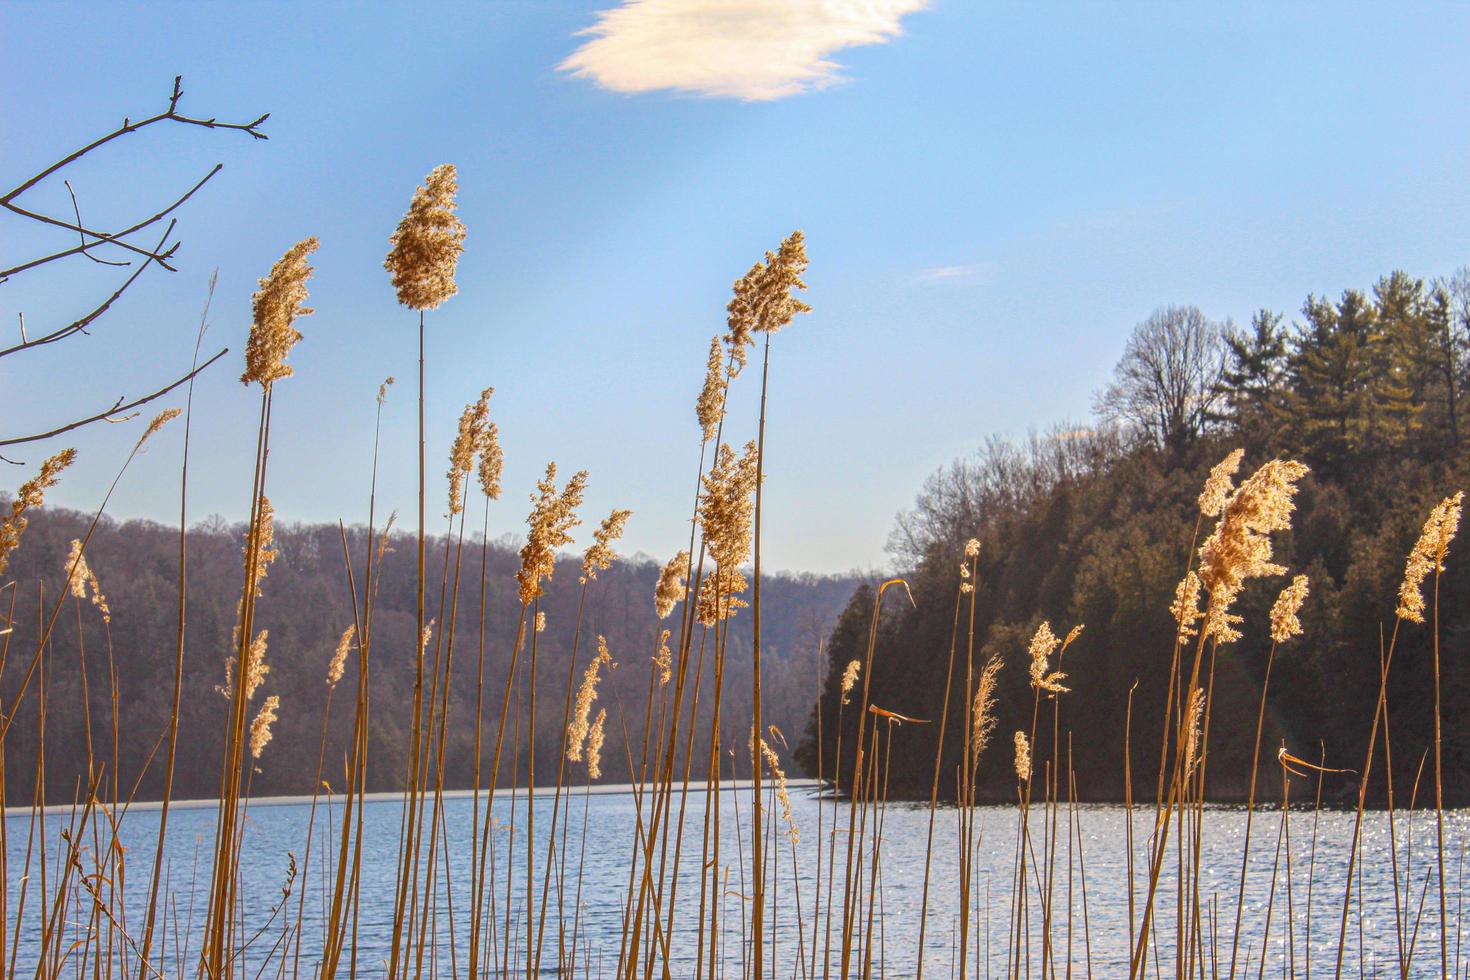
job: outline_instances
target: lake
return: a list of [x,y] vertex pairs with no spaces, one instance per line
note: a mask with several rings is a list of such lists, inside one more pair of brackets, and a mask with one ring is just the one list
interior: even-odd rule
[[[1260,810],[1255,821],[1238,957],[1250,976],[1260,973],[1262,938],[1269,936],[1264,976],[1302,975],[1310,954],[1312,968],[1327,976],[1334,967],[1353,814],[1294,810],[1285,829],[1279,811]],[[1054,868],[1034,867],[1043,850],[1045,813],[1037,804],[1029,816],[1030,907],[1020,931],[1042,935],[1041,888],[1051,879],[1055,975],[1127,976],[1131,938],[1125,810],[1117,805],[1088,805],[1059,811]],[[567,933],[559,938],[555,913],[547,921],[541,973],[554,976],[560,946],[570,946],[579,861],[583,861],[576,943],[579,976],[615,973],[637,816],[633,795],[602,787],[563,800],[568,862],[563,907]],[[292,921],[303,894],[301,973],[310,976],[320,945],[325,902],[322,854],[334,855],[340,807],[320,805],[309,867],[304,850],[310,800],[253,801],[241,860],[246,927],[266,931],[244,956],[253,977],[286,919],[271,913],[280,902],[290,851],[302,869],[288,903]],[[826,936],[828,847],[838,863],[830,973],[838,973],[848,806],[817,798],[810,784],[792,784],[792,804],[801,842],[780,838],[770,899],[767,955],[781,978],[823,975],[825,956],[813,953],[813,912],[821,909],[817,933]],[[863,863],[863,896],[873,887],[871,975],[901,977],[915,974],[929,810],[927,806],[892,803],[882,812],[879,876],[872,882]],[[1020,821],[1017,807],[977,808],[978,841],[969,976],[1006,976],[1012,948],[1011,897]],[[1344,972],[1372,976],[1396,972],[1398,949],[1388,814],[1369,813],[1364,824],[1360,895],[1350,917]],[[365,976],[383,975],[391,934],[401,806],[397,798],[378,796],[366,803],[362,900],[356,947],[356,972]],[[1205,809],[1200,886],[1204,956],[1227,970],[1246,813],[1241,809]],[[1412,947],[1411,975],[1437,973],[1439,944],[1433,812],[1413,818],[1396,815],[1398,873],[1407,884],[1405,947]],[[208,880],[214,804],[175,806],[170,817],[166,867],[174,896],[163,968],[170,976],[190,954],[175,930],[197,934],[204,910],[190,898],[192,882]],[[749,789],[722,793],[719,834],[722,875],[716,961],[721,976],[742,977],[748,966],[741,919],[748,914]],[[473,800],[456,793],[446,799],[439,871],[449,859],[432,924],[439,939],[431,969],[439,976],[463,975]],[[955,810],[941,807],[935,825],[924,972],[935,977],[957,976],[958,845]],[[525,943],[524,790],[513,805],[506,790],[496,799],[493,959],[503,963],[507,907],[504,870],[510,847],[516,872],[509,901],[509,929]],[[701,888],[698,872],[704,809],[702,788],[689,798],[669,954],[672,976],[693,976]],[[124,905],[135,928],[144,910],[158,810],[135,806],[125,817]],[[1446,815],[1446,870],[1450,955],[1463,964],[1459,923],[1468,810]],[[13,811],[7,816],[8,906],[13,924],[30,840],[32,880],[40,876],[40,827],[31,837],[31,816]],[[1177,887],[1172,842],[1163,867],[1151,960],[1172,974]],[[33,972],[40,918],[33,887],[16,951],[16,974]],[[1146,847],[1154,815],[1151,807],[1133,813],[1138,904],[1146,886]],[[538,790],[535,892],[538,906],[552,793]],[[47,874],[55,881],[58,836],[69,815],[54,808],[45,814]],[[1040,976],[1040,940],[1032,938],[1021,968]],[[511,955],[511,973],[525,974],[519,948]],[[548,906],[560,900],[553,878]],[[858,929],[868,930],[865,908]]]

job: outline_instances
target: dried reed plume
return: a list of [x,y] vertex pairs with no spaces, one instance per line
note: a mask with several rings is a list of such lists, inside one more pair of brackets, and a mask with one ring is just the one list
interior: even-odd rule
[[389,271],[400,303],[408,308],[420,311],[434,309],[456,293],[455,273],[458,257],[462,253],[466,230],[456,213],[457,172],[453,164],[442,164],[428,174],[424,185],[417,188],[407,212],[390,238],[391,249],[383,265]]
[[601,708],[587,736],[586,753],[588,778],[597,779],[601,777],[600,756],[605,737],[605,731],[606,709]]
[[584,556],[581,581],[583,584],[596,578],[597,572],[607,569],[618,557],[611,544],[620,538],[632,511],[625,509],[614,509],[594,533],[594,543],[589,547]]
[[79,600],[86,600],[90,590],[90,601],[99,611],[105,624],[110,622],[110,608],[94,571],[85,557],[80,539],[72,539],[65,567],[70,575],[69,588],[70,593]]
[[1267,462],[1229,495],[1215,529],[1200,548],[1199,576],[1209,595],[1204,624],[1205,633],[1223,644],[1240,638],[1240,633],[1233,626],[1241,620],[1229,611],[1249,578],[1283,574],[1286,569],[1271,561],[1272,549],[1269,533],[1290,528],[1296,484],[1310,470],[1302,463],[1278,459]]
[[381,407],[386,401],[388,388],[396,382],[394,376],[388,376],[381,384],[376,398],[377,404]]
[[[245,696],[247,700],[251,699],[270,671],[270,666],[264,661],[267,648],[268,630],[261,630],[248,646],[246,655],[247,659],[244,673],[245,683]],[[227,668],[227,684],[228,682],[228,666]]]
[[715,438],[724,409],[726,377],[723,368],[723,355],[720,339],[717,335],[711,340],[705,380],[696,404],[696,417],[702,431],[702,441],[707,443]]
[[551,579],[554,573],[556,549],[572,541],[569,530],[581,522],[575,517],[575,508],[581,504],[588,476],[585,471],[576,472],[559,493],[555,483],[556,463],[549,463],[543,480],[538,482],[538,495],[532,495],[533,509],[527,520],[529,528],[528,538],[520,553],[523,564],[517,574],[520,601],[526,606],[543,593],[542,581]]
[[667,643],[672,632],[666,628],[661,631],[658,651],[653,660],[659,672],[659,685],[664,686],[670,682],[672,675],[672,652]]
[[271,724],[278,719],[279,699],[278,695],[271,695],[265,700],[250,726],[249,747],[252,757],[258,759],[272,738]]
[[764,262],[757,262],[733,287],[733,296],[727,307],[727,322],[729,330],[724,339],[730,347],[736,365],[743,368],[747,357],[745,349],[753,341],[752,332],[774,333],[788,325],[797,313],[809,312],[810,306],[791,295],[792,289],[805,290],[805,284],[800,277],[808,264],[802,231],[797,230],[784,240],[776,253],[766,252]]
[[754,492],[757,478],[758,453],[755,441],[750,441],[739,458],[725,443],[720,446],[710,472],[703,477],[705,491],[700,502],[700,521],[709,552],[716,562],[717,573],[709,584],[700,588],[698,619],[708,627],[746,604],[737,597],[748,585],[738,568],[750,557]]
[[[800,843],[800,833],[794,820],[788,789],[787,777],[780,763],[779,756],[763,736],[759,740],[759,753],[764,759],[775,786],[775,793],[782,812],[782,818],[786,825],[786,835],[793,844]],[[752,728],[749,746],[752,753],[752,765],[759,765],[760,759],[756,758],[756,743],[755,732]],[[773,733],[779,731],[771,726]]]
[[847,664],[842,676],[840,692],[842,705],[850,703],[850,696],[855,686],[861,667],[860,659],[853,659]]
[[1433,508],[1406,562],[1405,575],[1399,591],[1398,617],[1418,623],[1424,623],[1423,613],[1425,606],[1422,590],[1423,579],[1431,572],[1442,573],[1448,548],[1457,531],[1462,507],[1464,492],[1460,491],[1453,496],[1446,498]]
[[498,439],[498,424],[490,422],[485,431],[483,440],[479,448],[478,476],[482,493],[489,499],[495,500],[501,497],[501,479],[504,463],[504,455]]
[[1191,691],[1185,715],[1185,723],[1187,731],[1187,738],[1185,750],[1184,768],[1186,777],[1193,774],[1200,760],[1199,753],[1201,738],[1201,724],[1205,698],[1205,694],[1202,688],[1196,687]]
[[278,556],[274,546],[274,510],[267,497],[263,493],[259,499],[257,526],[253,544],[254,551],[252,564],[252,543],[247,532],[247,544],[241,551],[245,556],[247,572],[253,568],[253,579],[252,583],[254,594],[258,599],[261,595],[261,582],[266,577],[269,566]]
[[45,460],[38,475],[21,486],[11,503],[10,512],[0,519],[0,574],[6,570],[10,553],[17,547],[28,522],[24,515],[27,510],[42,505],[45,491],[57,483],[60,473],[74,462],[77,450],[68,448]]
[[1181,645],[1190,637],[1197,635],[1197,629],[1192,625],[1202,618],[1203,614],[1199,607],[1201,591],[1201,582],[1195,571],[1191,569],[1176,587],[1175,598],[1169,609],[1177,623],[1176,644]]
[[968,594],[973,591],[973,584],[969,581],[971,574],[967,563],[962,562],[960,566],[960,576],[961,580],[960,589],[961,593]]
[[342,633],[332,658],[329,664],[326,681],[330,688],[334,688],[344,675],[346,659],[355,635],[356,627],[353,623]]
[[1277,643],[1284,642],[1294,636],[1301,635],[1303,631],[1297,615],[1309,591],[1307,575],[1297,575],[1287,587],[1283,589],[1270,611],[1270,634],[1273,641]]
[[1243,459],[1244,449],[1236,448],[1211,470],[1198,499],[1200,510],[1203,516],[1217,517],[1221,514],[1234,487],[1233,478],[1238,471]]
[[[1043,620],[1029,644],[1031,686],[1039,691],[1043,691],[1054,694],[1067,692],[1071,690],[1060,683],[1068,675],[1059,671],[1049,671],[1048,659],[1062,642],[1052,631],[1049,622]],[[1076,629],[1068,636],[1068,643],[1076,636]]]
[[241,377],[243,384],[258,384],[268,390],[276,380],[292,375],[293,369],[284,362],[292,347],[303,336],[292,325],[298,317],[309,315],[314,311],[303,305],[308,295],[306,283],[313,270],[307,259],[318,247],[318,240],[313,235],[292,246],[273,266],[268,276],[259,280],[260,289],[253,295],[253,321],[245,349],[245,370]]
[[534,629],[537,634],[545,631],[547,621],[545,612],[538,610],[535,618]]
[[975,766],[986,747],[997,723],[994,713],[994,708],[996,703],[995,692],[998,673],[1002,666],[1002,660],[997,656],[990,658],[983,669],[977,686],[972,705],[971,765]]
[[180,408],[168,408],[161,412],[152,419],[134,447],[140,449],[146,441],[159,431],[164,425],[176,418],[182,413]]
[[974,558],[978,556],[980,549],[980,542],[975,537],[967,540],[964,551],[966,557]]
[[584,744],[588,739],[591,708],[597,696],[596,690],[600,675],[600,669],[603,664],[614,665],[604,636],[600,634],[597,638],[597,652],[586,668],[575,698],[572,720],[568,723],[567,736],[567,758],[571,761],[580,761],[583,757]]
[[449,513],[452,516],[463,512],[463,483],[474,467],[475,455],[485,441],[488,424],[488,401],[494,389],[486,387],[476,402],[466,405],[459,419],[457,433],[451,447],[450,458],[450,467],[447,473]]
[[1015,755],[1014,766],[1018,780],[1024,783],[1030,780],[1032,772],[1031,750],[1027,737],[1024,732],[1017,730],[1014,734],[1014,743]]
[[654,592],[655,611],[660,620],[668,618],[677,604],[685,599],[687,592],[684,576],[691,556],[687,550],[680,550],[663,568]]

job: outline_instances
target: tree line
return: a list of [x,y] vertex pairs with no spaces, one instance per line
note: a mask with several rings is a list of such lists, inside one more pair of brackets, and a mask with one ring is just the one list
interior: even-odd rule
[[[1091,799],[1122,799],[1128,764],[1140,799],[1153,795],[1175,625],[1168,607],[1209,522],[1200,523],[1197,497],[1210,468],[1236,447],[1245,448],[1245,472],[1276,456],[1308,463],[1291,531],[1276,537],[1276,560],[1311,580],[1301,617],[1306,631],[1278,654],[1266,712],[1265,765],[1274,766],[1277,747],[1338,769],[1356,766],[1366,750],[1380,679],[1380,652],[1391,629],[1406,557],[1431,506],[1470,482],[1464,433],[1470,421],[1470,272],[1436,280],[1392,272],[1366,290],[1348,289],[1335,299],[1311,295],[1293,318],[1263,308],[1243,327],[1211,319],[1194,306],[1162,307],[1133,329],[1110,381],[1095,397],[1095,418],[1014,442],[996,439],[931,475],[891,533],[890,552],[913,591],[915,605],[888,596],[877,624],[871,699],[877,706],[937,724],[907,727],[892,740],[891,790],[926,799],[930,793],[965,543],[980,541],[972,665],[965,664],[969,622],[958,629],[958,672],[1000,656],[998,730],[1007,736],[1030,716],[1026,642],[1043,619],[1061,632],[1086,624],[1063,663],[1072,692],[1062,697],[1062,759],[1070,752],[1081,794]],[[1241,601],[1245,636],[1220,650],[1216,668],[1208,793],[1221,800],[1244,800],[1250,778],[1254,721],[1268,649],[1267,612],[1285,578],[1250,587]],[[1461,572],[1455,547],[1440,585],[1446,799],[1470,801],[1470,621],[1470,577]],[[1431,631],[1405,623],[1388,681],[1388,713],[1394,754],[1393,791],[1401,801],[1413,793],[1419,756],[1433,743]],[[840,727],[849,761],[857,719],[840,712],[842,674],[852,659],[865,659],[875,597],[866,584],[854,593],[827,642],[828,674],[798,752],[804,767],[832,772]],[[996,801],[1014,800],[1009,747],[997,745],[981,758],[980,788]],[[940,792],[953,794],[963,693],[952,692]],[[1353,776],[1328,777],[1323,796],[1345,801],[1357,791]],[[1372,798],[1386,803],[1388,787],[1378,780]]]

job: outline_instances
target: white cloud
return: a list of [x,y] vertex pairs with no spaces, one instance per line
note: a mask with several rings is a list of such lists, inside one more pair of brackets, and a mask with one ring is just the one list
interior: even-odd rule
[[996,271],[996,266],[992,263],[984,262],[969,264],[938,266],[921,270],[917,275],[918,281],[926,283],[941,283],[974,284],[992,279]]
[[557,67],[617,92],[636,93],[670,89],[698,95],[767,102],[842,81],[841,66],[828,57],[843,48],[884,43],[901,34],[901,17],[928,6],[928,0],[624,0],[619,7],[599,12],[597,23],[578,34],[592,37]]

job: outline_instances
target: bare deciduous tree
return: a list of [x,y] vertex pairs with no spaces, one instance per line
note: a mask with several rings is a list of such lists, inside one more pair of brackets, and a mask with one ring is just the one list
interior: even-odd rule
[[1096,411],[1104,418],[1135,429],[1161,449],[1175,455],[1181,452],[1209,426],[1220,395],[1220,380],[1225,364],[1224,325],[1210,320],[1195,306],[1168,306],[1155,311],[1134,330],[1115,369],[1114,379],[1096,398]]

